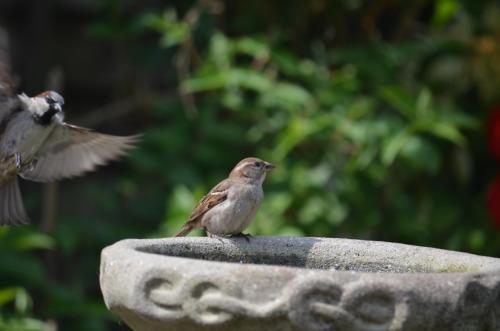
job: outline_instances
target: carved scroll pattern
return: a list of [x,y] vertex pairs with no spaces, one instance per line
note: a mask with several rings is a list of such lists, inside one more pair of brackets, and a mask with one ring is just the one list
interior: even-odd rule
[[482,280],[474,279],[467,283],[461,295],[457,305],[458,315],[463,317],[463,321],[458,321],[459,327],[469,326],[472,328],[483,330],[500,330],[500,282],[491,282],[487,280]]
[[148,301],[161,309],[163,319],[190,319],[202,325],[222,325],[238,317],[265,319],[285,315],[298,329],[311,331],[336,330],[353,330],[374,331],[400,328],[408,316],[408,308],[404,293],[399,293],[385,283],[369,284],[359,281],[342,285],[327,276],[309,275],[296,278],[286,285],[275,299],[264,303],[246,300],[242,297],[240,289],[233,287],[229,282],[219,279],[212,280],[191,278],[187,280],[180,279],[176,282],[165,278],[154,278],[148,281],[145,290]]

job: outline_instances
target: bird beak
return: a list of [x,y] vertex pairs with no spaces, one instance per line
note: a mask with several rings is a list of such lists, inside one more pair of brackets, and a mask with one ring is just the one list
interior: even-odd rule
[[53,108],[58,112],[62,112],[62,108],[60,104],[57,103],[53,105]]
[[265,171],[268,172],[274,169],[275,167],[276,166],[270,163],[266,162],[265,165]]

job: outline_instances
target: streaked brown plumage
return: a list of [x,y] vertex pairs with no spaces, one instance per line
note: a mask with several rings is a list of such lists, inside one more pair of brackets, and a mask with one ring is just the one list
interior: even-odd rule
[[192,212],[187,222],[175,236],[185,236],[191,231],[196,228],[204,228],[209,235],[237,235],[247,228],[259,207],[263,197],[262,185],[267,173],[273,169],[274,165],[257,158],[252,157],[243,159],[233,169],[227,178],[218,184],[205,196],[202,199]]

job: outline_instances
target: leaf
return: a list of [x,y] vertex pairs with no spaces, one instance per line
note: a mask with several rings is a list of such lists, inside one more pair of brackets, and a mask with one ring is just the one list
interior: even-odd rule
[[7,287],[9,288],[4,288],[0,289],[0,306],[2,306],[9,302],[13,301],[15,299],[18,289],[17,287]]
[[0,330],[5,331],[56,331],[56,326],[52,323],[46,323],[42,321],[33,318],[25,317],[11,317],[4,319],[0,317]]
[[301,70],[303,66],[300,65],[301,61],[294,54],[277,50],[279,51],[273,51],[271,55],[273,64],[278,67],[280,71],[287,75],[292,77],[296,77],[301,76],[303,70]]
[[271,79],[267,74],[253,70],[244,68],[231,68],[229,72],[229,76],[228,83],[231,86],[235,86],[252,90],[259,92],[264,92],[272,88],[273,89],[275,88]]
[[15,304],[16,310],[21,313],[26,313],[29,308],[30,308],[32,304],[32,300],[27,291],[22,288],[18,288],[17,293],[16,291]]
[[311,133],[310,123],[297,118],[290,121],[289,125],[283,131],[278,140],[278,143],[275,148],[273,154],[277,160],[281,160],[285,158],[286,154],[308,135],[310,131]]
[[454,110],[444,110],[440,112],[438,117],[439,121],[447,122],[457,127],[467,129],[478,129],[480,126],[480,122],[475,118],[465,113]]
[[298,85],[285,82],[278,82],[270,89],[266,90],[264,96],[263,95],[265,104],[269,107],[278,106],[282,107],[288,110],[295,110],[307,106],[313,99],[309,91]]
[[234,42],[234,50],[239,53],[247,54],[256,58],[268,58],[270,52],[267,44],[259,41],[254,38],[248,37],[242,37]]
[[394,136],[390,138],[389,142],[384,146],[382,153],[382,161],[385,165],[389,165],[393,162],[397,155],[403,147],[406,142],[412,137],[408,129],[404,129]]
[[45,234],[39,233],[27,233],[11,239],[11,244],[14,249],[19,250],[44,249],[53,249],[55,246],[55,242],[53,238]]
[[139,23],[136,25],[149,27],[154,30],[162,34],[160,41],[160,46],[167,48],[182,43],[189,37],[191,28],[187,22],[178,20],[175,10],[167,10],[163,15],[151,14],[152,13],[145,14],[139,19]]
[[456,15],[460,7],[459,1],[455,0],[439,0],[435,1],[434,10],[434,14],[432,18],[432,24],[436,27],[443,27],[451,21]]
[[443,138],[460,146],[463,146],[465,143],[465,138],[456,127],[449,123],[441,122],[437,122],[430,127],[424,129],[427,131],[438,137]]
[[188,93],[192,93],[208,91],[225,88],[229,81],[229,72],[225,69],[224,71],[212,72],[206,75],[199,76],[188,79],[182,82],[181,87],[181,91]]
[[382,88],[379,92],[379,96],[393,107],[403,115],[408,118],[413,118],[415,114],[415,101],[413,97],[405,91],[398,87],[392,86],[388,86]]
[[212,60],[216,65],[220,69],[225,69],[229,68],[231,60],[231,47],[230,42],[226,36],[221,33],[215,33],[210,41],[210,55]]
[[432,95],[428,88],[423,88],[417,97],[416,102],[416,118],[419,119],[425,119],[430,117],[432,112]]
[[273,151],[274,160],[282,160],[292,149],[303,141],[308,137],[331,125],[330,121],[326,120],[328,116],[318,118],[314,121],[311,121],[306,118],[298,118],[300,117],[291,118],[286,128],[284,128],[279,136],[277,144]]

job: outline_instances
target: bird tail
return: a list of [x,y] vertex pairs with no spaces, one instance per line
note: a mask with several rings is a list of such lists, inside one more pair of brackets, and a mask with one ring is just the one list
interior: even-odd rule
[[29,219],[25,211],[18,183],[18,180],[16,176],[13,177],[4,181],[0,187],[0,225],[18,225],[25,224],[29,223]]
[[184,224],[180,231],[175,234],[175,237],[181,237],[185,236],[190,232],[193,230],[193,226],[190,224]]

